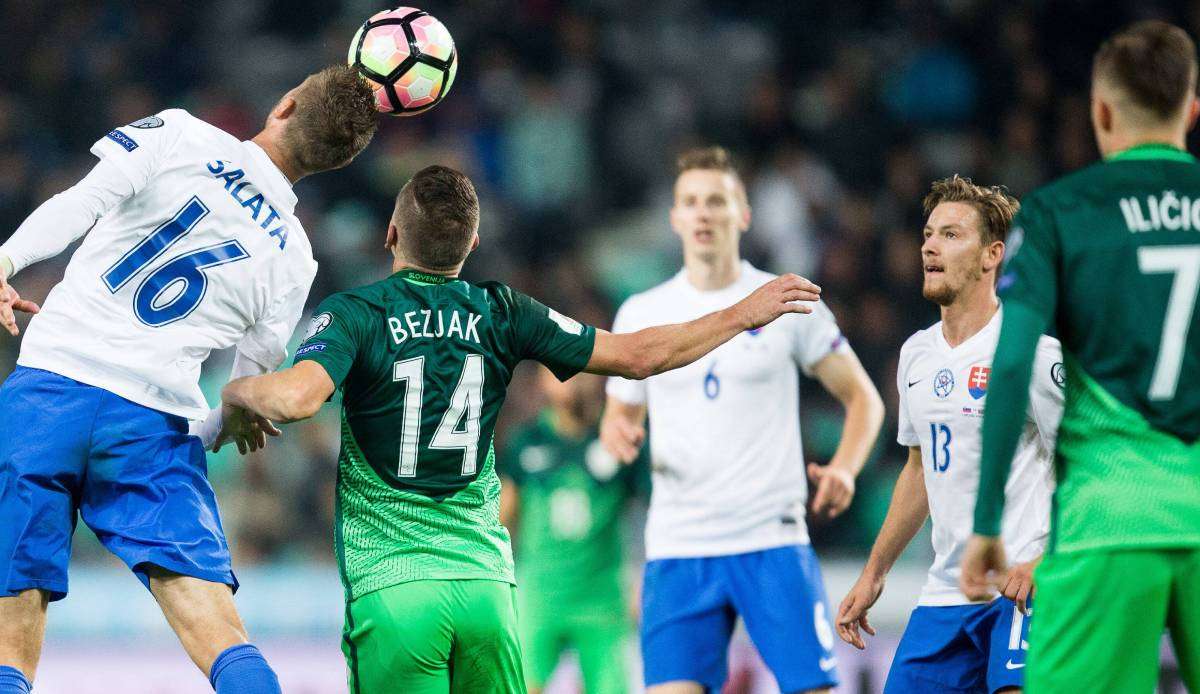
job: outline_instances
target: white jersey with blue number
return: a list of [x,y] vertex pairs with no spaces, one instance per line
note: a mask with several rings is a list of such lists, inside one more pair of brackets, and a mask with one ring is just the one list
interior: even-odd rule
[[[982,441],[982,424],[991,366],[999,336],[1002,312],[998,310],[989,323],[980,331],[956,347],[949,347],[940,322],[911,336],[901,348],[897,377],[899,396],[899,444],[920,447],[932,526],[932,540],[935,556],[918,604],[932,606],[960,605],[972,602],[958,588],[962,553],[973,529],[974,505],[979,482]],[[1059,341],[1043,335],[1038,343],[1025,424],[1006,485],[1006,504],[1002,520],[1001,536],[1009,563],[1029,562],[1044,551],[1048,535],[1051,499],[1054,486],[1053,459],[1057,429],[1063,406],[1063,367]]]
[[[812,314],[789,314],[756,331],[744,332],[691,365],[637,382],[616,377],[608,381],[607,394],[625,403],[648,405],[653,486],[646,532],[646,551],[649,559],[730,555],[809,541],[805,522],[807,486],[799,422],[799,370],[807,373],[829,354],[849,349],[830,310],[818,302]],[[632,332],[648,327],[687,321],[732,305],[775,277],[744,262],[737,282],[717,291],[700,291],[688,282],[683,271],[662,285],[631,297],[622,305],[614,322],[614,332]]]
[[102,388],[147,407],[193,419],[202,419],[209,409],[198,385],[201,364],[212,350],[236,345],[244,355],[272,369],[281,363],[317,269],[307,237],[293,213],[297,200],[288,180],[256,143],[244,142],[180,110],[173,109],[114,130],[94,144],[91,152],[118,167],[132,185],[133,194],[100,218],[71,258],[62,281],[55,286],[24,334],[18,365],[48,370]]

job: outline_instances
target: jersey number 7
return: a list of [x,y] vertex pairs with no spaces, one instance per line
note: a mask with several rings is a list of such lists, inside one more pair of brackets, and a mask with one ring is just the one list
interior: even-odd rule
[[[200,304],[207,290],[206,269],[247,258],[251,256],[237,240],[229,240],[176,256],[161,265],[142,280],[134,295],[134,313],[140,322],[152,327],[160,327],[185,318]],[[102,275],[105,285],[114,294],[192,230],[210,211],[198,197],[193,196],[179,211],[131,249]]]
[[1174,275],[1168,299],[1161,340],[1148,394],[1150,401],[1171,400],[1175,397],[1185,350],[1188,329],[1191,323],[1200,284],[1200,245],[1138,247],[1138,262],[1140,271],[1144,274],[1170,273]]

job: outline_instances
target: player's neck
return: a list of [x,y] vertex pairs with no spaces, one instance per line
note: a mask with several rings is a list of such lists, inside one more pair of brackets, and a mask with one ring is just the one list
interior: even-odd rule
[[1138,146],[1154,144],[1165,144],[1186,152],[1186,133],[1177,126],[1171,126],[1162,128],[1131,129],[1123,131],[1114,131],[1102,142],[1102,157],[1107,158]]
[[265,152],[272,162],[284,175],[293,185],[307,174],[290,164],[280,148],[265,129],[250,139]]
[[741,272],[741,261],[738,254],[708,259],[694,258],[685,258],[685,275],[688,282],[697,289],[703,291],[711,291],[723,289],[732,285],[739,279]]
[[984,328],[992,319],[1000,305],[993,287],[987,280],[979,283],[978,287],[968,295],[961,295],[950,305],[940,307],[943,337],[951,347],[956,347],[972,337]]
[[408,260],[402,256],[396,255],[393,260],[392,269],[393,274],[402,270],[412,270],[427,274],[451,277],[458,277],[461,271],[461,264],[455,268],[449,270],[428,268]]

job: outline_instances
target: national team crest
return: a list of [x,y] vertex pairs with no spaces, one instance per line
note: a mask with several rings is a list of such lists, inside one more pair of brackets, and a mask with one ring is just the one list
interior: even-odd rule
[[976,365],[972,367],[969,373],[968,380],[968,393],[975,399],[980,399],[986,395],[990,376],[990,367]]
[[935,374],[933,381],[933,390],[936,396],[943,399],[949,396],[954,389],[955,381],[953,373],[950,369],[943,368]]

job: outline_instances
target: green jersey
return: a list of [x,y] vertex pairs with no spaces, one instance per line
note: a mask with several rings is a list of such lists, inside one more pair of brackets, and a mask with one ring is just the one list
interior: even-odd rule
[[554,603],[615,605],[622,610],[622,583],[623,551],[621,520],[627,503],[641,488],[645,464],[623,465],[601,447],[595,429],[576,439],[561,436],[555,429],[548,411],[534,422],[515,432],[501,460],[500,471],[518,485],[520,497],[518,518],[517,569],[522,590]]
[[1057,444],[1057,485],[1051,547],[1059,551],[1125,547],[1200,546],[1200,378],[1200,314],[1195,311],[1200,280],[1200,165],[1188,154],[1167,146],[1152,145],[1133,148],[1036,191],[1024,200],[1010,236],[1010,257],[999,284],[1006,311],[1012,305],[1055,326],[1064,351],[1066,395]]
[[468,282],[404,269],[381,282],[330,296],[319,306],[295,359],[319,362],[342,392],[342,434],[338,468],[335,543],[348,599],[403,582],[426,579],[489,579],[514,582],[509,536],[499,521],[499,482],[494,468],[493,431],[514,367],[525,358],[542,362],[563,380],[583,369],[591,356],[595,331],[502,284]]

